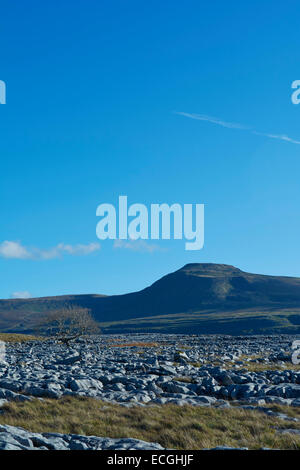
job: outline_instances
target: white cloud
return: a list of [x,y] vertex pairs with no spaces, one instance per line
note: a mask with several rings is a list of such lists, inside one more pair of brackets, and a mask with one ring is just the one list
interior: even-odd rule
[[179,112],[175,112],[175,114],[183,116],[191,119],[204,121],[208,122],[227,128],[241,130],[245,130],[254,134],[273,139],[276,139],[294,144],[300,145],[300,141],[294,139],[284,134],[275,134],[260,132],[256,131],[249,127],[236,123],[227,122],[217,118],[205,115],[197,114],[193,113]]
[[11,298],[16,299],[28,299],[32,297],[30,293],[31,292],[25,291],[16,291],[11,294]]
[[4,258],[24,259],[32,257],[31,256],[30,252],[23,246],[18,242],[12,241],[5,241],[0,244],[0,256]]
[[131,239],[125,240],[122,240],[118,239],[114,241],[114,248],[120,249],[124,249],[141,252],[145,252],[152,253],[156,251],[162,251],[161,248],[157,245],[146,242],[146,241],[141,239],[135,240]]
[[0,257],[4,258],[17,259],[23,259],[44,260],[56,258],[60,257],[65,254],[69,255],[78,256],[82,256],[87,255],[96,251],[100,249],[100,243],[90,243],[85,245],[83,244],[72,245],[61,243],[52,248],[46,249],[42,249],[35,247],[27,247],[23,246],[20,242],[14,241],[5,241],[0,244]]

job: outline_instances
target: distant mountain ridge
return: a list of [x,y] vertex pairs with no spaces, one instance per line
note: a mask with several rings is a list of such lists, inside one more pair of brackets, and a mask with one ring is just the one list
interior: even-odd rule
[[188,264],[178,270],[163,277],[141,291],[128,294],[111,296],[95,295],[76,295],[26,299],[0,300],[0,331],[30,331],[40,318],[52,311],[57,311],[67,304],[71,304],[90,309],[94,317],[101,325],[103,332],[117,333],[154,331],[180,333],[222,333],[226,334],[287,333],[300,333],[300,278],[254,274],[245,272],[231,265],[206,263]]

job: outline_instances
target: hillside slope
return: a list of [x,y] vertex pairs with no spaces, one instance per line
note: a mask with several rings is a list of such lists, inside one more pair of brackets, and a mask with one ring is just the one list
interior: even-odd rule
[[30,331],[39,318],[54,310],[58,310],[67,304],[79,305],[90,309],[94,317],[101,325],[105,332],[149,331],[201,333],[228,333],[232,334],[285,332],[300,333],[300,278],[271,276],[247,273],[233,266],[218,264],[188,264],[174,273],[168,274],[150,286],[138,292],[122,295],[111,296],[89,295],[79,295],[22,300],[0,300],[0,331]]

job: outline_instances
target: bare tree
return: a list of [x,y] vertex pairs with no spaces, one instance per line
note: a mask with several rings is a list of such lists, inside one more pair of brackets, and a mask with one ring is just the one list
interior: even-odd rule
[[91,315],[88,309],[74,306],[70,306],[58,311],[50,314],[36,327],[41,335],[52,337],[69,347],[70,342],[82,336],[101,333],[98,325]]

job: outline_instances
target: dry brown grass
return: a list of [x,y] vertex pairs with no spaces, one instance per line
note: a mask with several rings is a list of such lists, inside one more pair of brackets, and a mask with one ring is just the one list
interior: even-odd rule
[[267,404],[262,406],[265,408],[267,408],[271,409],[271,410],[279,413],[283,413],[292,418],[296,418],[300,420],[300,407],[297,407],[273,404]]
[[229,361],[224,363],[217,357],[211,360],[205,360],[203,364],[197,363],[192,363],[190,364],[196,367],[202,367],[203,365],[220,366],[225,369],[229,370],[232,369],[234,370],[245,369],[250,372],[256,372],[272,370],[277,371],[285,370],[289,370],[300,371],[300,364],[296,365],[291,362],[280,363],[272,362],[268,363],[258,362],[251,362],[252,360],[261,359],[263,357],[256,355],[251,356],[247,355],[242,355],[239,359],[243,364],[238,364],[235,362],[231,362]]
[[275,427],[280,428],[300,428],[300,423],[292,423],[277,419],[255,411],[236,409],[218,409],[207,407],[180,406],[172,405],[137,407],[128,408],[117,405],[104,403],[91,398],[75,397],[66,397],[59,400],[46,399],[43,401],[35,400],[23,403],[11,402],[4,406],[4,413],[0,415],[0,423],[19,426],[34,432],[49,432],[74,433],[115,438],[131,437],[159,443],[165,448],[182,449],[196,449],[209,448],[222,445],[255,449],[263,447],[287,449],[300,449],[300,437],[292,434],[283,435],[276,433]]
[[271,370],[277,371],[286,370],[290,370],[299,371],[300,369],[300,365],[298,365],[291,363],[288,362],[284,364],[286,365],[276,364],[277,363],[272,364],[272,363],[268,364],[260,363],[244,363],[242,367],[246,369],[251,372],[255,372]]
[[139,347],[144,348],[155,347],[159,347],[159,344],[155,342],[141,342],[125,343],[127,342],[121,343],[114,342],[110,343],[110,342],[108,343],[110,347],[118,347],[122,348],[129,347]]
[[17,343],[31,341],[41,341],[43,338],[37,336],[22,334],[4,333],[0,333],[0,341],[2,341],[12,343]]
[[173,380],[176,381],[186,383],[192,383],[193,381],[193,379],[189,377],[185,376],[177,376],[179,377],[174,377]]

